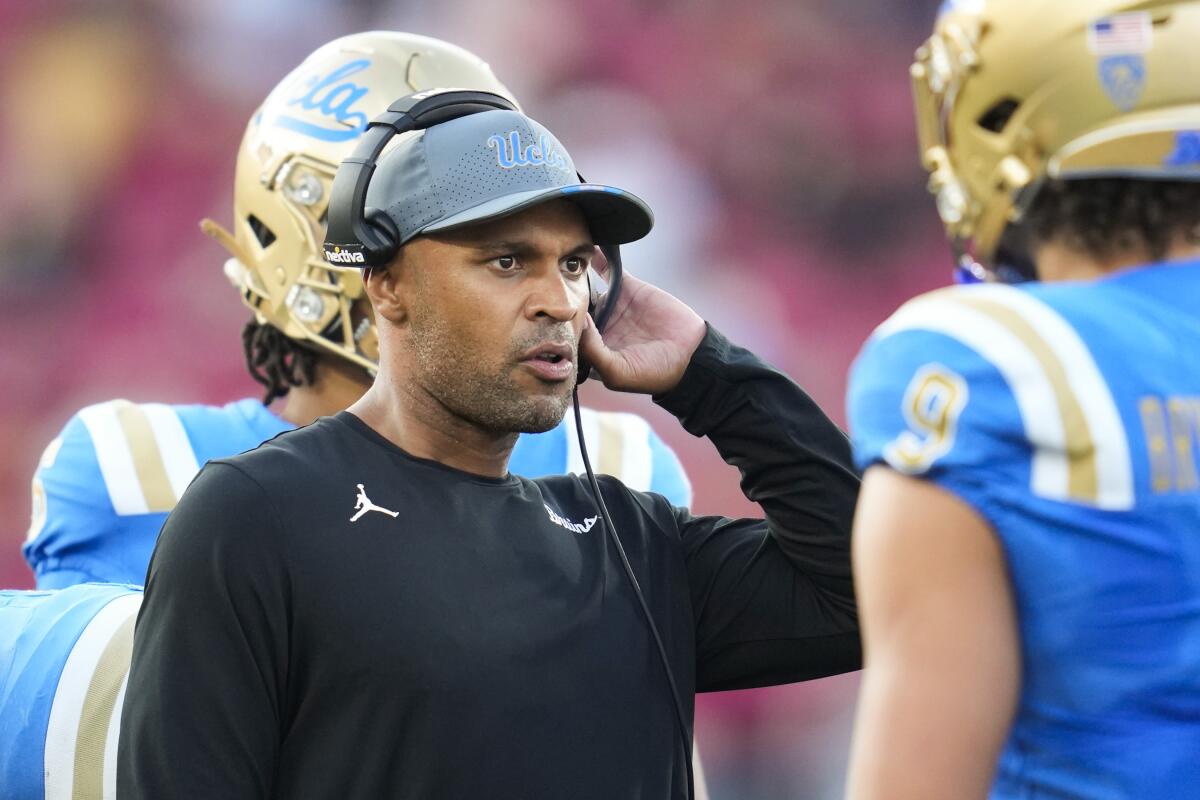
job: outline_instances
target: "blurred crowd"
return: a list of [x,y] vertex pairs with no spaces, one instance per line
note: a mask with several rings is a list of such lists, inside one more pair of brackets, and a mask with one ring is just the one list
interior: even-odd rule
[[[258,393],[243,367],[238,331],[248,316],[222,274],[223,252],[196,227],[204,215],[226,222],[231,217],[234,157],[244,125],[268,90],[319,43],[356,30],[388,28],[442,37],[484,56],[530,114],[554,129],[589,178],[627,187],[651,203],[659,223],[649,238],[624,249],[628,267],[677,294],[724,331],[781,366],[841,421],[845,373],[868,332],[905,298],[949,280],[949,256],[917,160],[906,66],[932,22],[936,0],[902,3],[879,0],[604,0],[522,0],[510,4],[463,0],[258,0],[147,0],[28,3],[0,0],[0,446],[0,586],[22,588],[34,582],[19,553],[30,514],[29,481],[41,451],[76,409],[103,400],[221,403]],[[810,685],[701,697],[696,732],[715,798],[835,797],[840,790],[855,678],[847,677]],[[692,479],[698,512],[757,513],[737,490],[736,473],[645,400],[611,395],[589,383],[584,400],[593,407],[633,409],[646,415],[681,455]]]

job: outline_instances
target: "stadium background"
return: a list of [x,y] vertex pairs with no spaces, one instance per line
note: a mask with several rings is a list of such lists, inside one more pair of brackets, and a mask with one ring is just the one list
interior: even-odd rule
[[[652,204],[659,223],[649,239],[625,249],[629,267],[672,291],[733,337],[787,370],[841,423],[846,369],[869,330],[905,298],[949,280],[948,254],[917,161],[907,71],[912,52],[932,23],[936,0],[787,0],[728,3],[717,0],[520,0],[516,2],[329,0],[163,0],[72,2],[0,0],[0,510],[0,587],[26,588],[33,580],[19,553],[30,513],[29,480],[41,450],[75,409],[104,399],[219,403],[259,393],[241,364],[239,330],[247,315],[221,273],[224,251],[197,230],[200,217],[230,221],[234,157],[244,124],[267,91],[308,52],[336,35],[373,28],[406,30],[448,39],[485,57],[530,113],[556,131],[587,176],[632,189]],[[696,731],[715,798],[839,797],[856,680],[851,676],[800,686],[701,697]],[[735,472],[646,400],[609,394],[589,383],[584,393],[588,405],[643,412],[681,456],[693,481],[698,512],[758,513],[738,492]]]

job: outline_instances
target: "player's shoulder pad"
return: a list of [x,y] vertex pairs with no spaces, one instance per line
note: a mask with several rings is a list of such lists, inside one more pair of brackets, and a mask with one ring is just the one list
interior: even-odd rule
[[1074,327],[1048,303],[1022,288],[995,284],[946,288],[923,295],[903,305],[873,333],[852,369],[848,405],[857,458],[862,466],[881,460],[906,473],[921,474],[936,466],[986,466],[1023,449],[1031,460],[1031,491],[1046,498],[1089,502],[1105,507],[1128,507],[1132,502],[1132,475],[1123,423],[1110,390],[1089,349]]
[[[679,461],[673,452],[657,435],[645,419],[634,413],[601,411],[582,407],[581,418],[589,457],[595,473],[611,475],[619,479],[626,487],[640,491],[653,491],[663,494],[675,505],[690,506],[691,487]],[[568,425],[568,472],[583,473],[584,469],[574,425]]]
[[89,406],[81,410],[66,427],[59,450],[52,461],[66,469],[90,459],[99,470],[105,490],[116,514],[122,516],[170,511],[199,469],[191,442],[175,408],[166,404],[154,403],[137,404],[122,398]]

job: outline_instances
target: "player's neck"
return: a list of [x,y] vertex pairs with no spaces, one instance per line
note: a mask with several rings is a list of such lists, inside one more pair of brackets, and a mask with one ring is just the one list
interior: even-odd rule
[[501,477],[507,474],[509,458],[518,437],[518,433],[500,432],[485,429],[456,415],[422,388],[404,384],[386,385],[382,379],[377,381],[365,395],[348,409],[374,430],[412,456],[438,462],[469,473],[490,477]]
[[1163,259],[1155,259],[1143,248],[1133,248],[1113,255],[1105,259],[1099,259],[1058,242],[1049,242],[1039,247],[1036,258],[1039,279],[1048,282],[1074,280],[1092,280],[1121,269],[1149,264],[1158,261],[1172,261],[1200,259],[1200,246],[1180,236],[1170,245]]
[[361,367],[339,359],[323,358],[316,363],[313,383],[292,388],[285,397],[283,407],[275,412],[280,418],[297,427],[308,425],[320,417],[332,415],[344,410],[361,398],[370,385],[367,374]]

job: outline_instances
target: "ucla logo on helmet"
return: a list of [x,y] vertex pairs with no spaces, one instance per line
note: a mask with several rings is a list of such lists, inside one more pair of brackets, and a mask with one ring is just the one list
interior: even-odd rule
[[319,122],[283,113],[272,121],[278,126],[325,141],[337,142],[353,140],[365,131],[369,120],[367,114],[354,108],[369,92],[368,88],[348,79],[371,66],[370,59],[358,59],[341,65],[326,74],[319,74],[308,77],[302,84],[303,91],[287,99],[286,104],[288,108],[296,107],[317,117]]
[[1146,71],[1144,58],[1136,54],[1121,54],[1101,57],[1098,62],[1098,72],[1101,83],[1107,95],[1118,109],[1127,112],[1136,107],[1145,87],[1146,79]]

